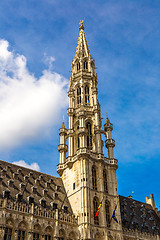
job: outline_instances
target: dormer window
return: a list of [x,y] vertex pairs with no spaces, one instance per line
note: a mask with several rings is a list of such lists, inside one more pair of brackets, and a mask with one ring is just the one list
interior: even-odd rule
[[16,196],[17,200],[20,202],[21,202],[23,197],[22,193],[18,193]]
[[29,205],[30,204],[34,203],[34,197],[30,196],[28,198]]
[[9,179],[11,180],[8,180],[8,186],[13,187],[14,180],[13,179]]
[[46,200],[45,199],[41,199],[40,202],[41,206],[45,208],[46,206]]
[[58,199],[58,193],[55,193],[55,199]]
[[53,203],[52,208],[53,206],[53,210],[56,210],[58,207],[57,203]]
[[80,62],[78,62],[77,65],[77,71],[81,70],[80,69]]
[[77,105],[81,104],[81,88],[79,86],[77,89]]
[[59,193],[60,190],[60,186],[58,185],[56,185],[56,189]]
[[37,192],[37,187],[34,186],[31,188],[33,193],[36,194]]
[[89,96],[89,86],[87,84],[85,87],[85,104],[88,105],[90,101]]
[[88,62],[86,61],[84,61],[84,70],[87,70],[88,68]]
[[10,196],[10,190],[5,190],[3,193],[4,198],[9,198]]
[[68,207],[66,206],[64,206],[64,212],[67,213],[68,213]]

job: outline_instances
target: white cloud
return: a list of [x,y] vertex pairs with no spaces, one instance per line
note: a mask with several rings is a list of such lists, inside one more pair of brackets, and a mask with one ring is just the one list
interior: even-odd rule
[[50,128],[56,124],[58,116],[62,110],[67,104],[67,97],[66,90],[68,86],[67,80],[59,74],[50,70],[44,70],[41,77],[38,79],[28,71],[26,64],[27,61],[25,57],[8,50],[9,44],[6,40],[0,40],[0,150],[9,149],[18,146],[27,140],[31,140],[37,138],[42,137],[48,134]]
[[39,165],[35,162],[30,164],[30,165],[25,162],[24,160],[19,160],[21,161],[13,162],[13,164],[17,164],[16,165],[31,169],[33,170],[40,171],[40,169]]
[[49,68],[49,70],[52,70],[53,68],[53,63],[55,62],[55,58],[52,56],[48,56],[45,52],[44,54],[44,62]]

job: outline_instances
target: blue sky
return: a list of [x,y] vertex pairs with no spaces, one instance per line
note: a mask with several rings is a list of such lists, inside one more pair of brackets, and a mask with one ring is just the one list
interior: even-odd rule
[[160,207],[159,177],[160,161],[160,42],[160,1],[138,0],[101,1],[88,0],[84,1],[40,0],[0,0],[0,112],[1,116],[0,125],[0,159],[12,162],[17,162],[21,160],[28,164],[37,163],[41,171],[57,176],[56,169],[59,158],[57,147],[59,140],[58,132],[63,113],[67,123],[67,93],[72,59],[75,52],[78,36],[78,25],[80,20],[84,18],[85,31],[91,54],[95,59],[99,81],[98,86],[99,91],[98,95],[102,110],[103,125],[107,111],[110,119],[114,126],[113,136],[116,142],[115,155],[119,162],[119,167],[117,174],[119,194],[127,196],[134,192],[134,198],[141,201],[145,201],[145,196],[154,193],[157,206]]

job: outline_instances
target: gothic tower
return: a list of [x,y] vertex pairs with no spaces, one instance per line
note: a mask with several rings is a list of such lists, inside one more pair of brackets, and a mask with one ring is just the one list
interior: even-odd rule
[[[114,157],[114,150],[115,142],[112,138],[112,133],[113,127],[108,118],[106,120],[104,127],[104,131],[102,130],[101,113],[100,105],[97,96],[98,92],[97,85],[98,81],[97,74],[95,74],[95,62],[90,53],[84,30],[83,21],[80,21],[79,36],[75,56],[72,62],[72,76],[70,79],[70,88],[68,93],[69,101],[68,115],[69,117],[69,127],[67,131],[63,120],[62,126],[59,131],[60,139],[60,144],[58,147],[60,154],[60,162],[57,167],[57,171],[62,178],[73,212],[78,218],[79,231],[80,233],[79,239],[113,239],[122,239],[122,231],[120,219],[119,202],[117,186],[116,171],[118,167],[118,162]],[[106,138],[105,145],[108,150],[108,158],[104,157],[103,148],[102,134],[105,134]],[[119,222],[118,224],[112,219],[112,214],[117,204],[116,216]],[[94,218],[96,212],[102,200],[102,205],[98,217]],[[68,151],[68,157],[65,156]]]

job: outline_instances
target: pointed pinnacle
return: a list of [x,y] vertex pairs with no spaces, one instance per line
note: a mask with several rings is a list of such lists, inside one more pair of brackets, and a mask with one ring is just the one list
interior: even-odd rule
[[108,117],[108,112],[106,112],[106,124],[110,123],[110,121]]
[[63,119],[61,128],[64,129],[65,127],[64,119],[64,115],[63,114]]
[[79,24],[80,26],[79,25],[79,30],[83,29],[84,31],[84,27],[83,24],[84,20],[81,20]]
[[79,30],[79,34],[76,50],[76,57],[79,57],[79,53],[81,53],[84,57],[84,55],[88,56],[90,55],[89,51],[90,53],[86,38],[84,30],[83,21],[80,21],[79,26],[80,24],[79,28],[80,32]]

